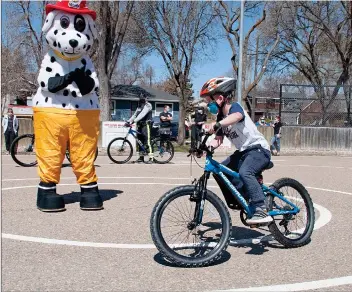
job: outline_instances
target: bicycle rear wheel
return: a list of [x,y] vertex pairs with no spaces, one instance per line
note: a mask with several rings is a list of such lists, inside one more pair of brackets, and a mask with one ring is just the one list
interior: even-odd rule
[[10,147],[10,151],[12,159],[19,165],[24,167],[28,167],[35,166],[37,163],[35,149],[35,139],[34,134],[25,134],[14,139],[14,140]]
[[151,217],[150,226],[152,238],[159,252],[169,261],[179,266],[188,267],[197,267],[209,265],[221,257],[230,242],[231,226],[231,219],[228,211],[225,205],[215,194],[208,190],[204,204],[204,210],[201,224],[197,226],[193,224],[195,212],[201,201],[196,202],[190,198],[194,191],[194,186],[181,186],[168,191],[157,203],[154,208]]
[[123,164],[128,162],[131,158],[133,154],[133,148],[131,142],[124,138],[114,138],[109,144],[107,150],[108,157],[115,163],[119,164]]
[[[310,238],[314,228],[315,216],[313,203],[308,192],[303,185],[293,179],[287,178],[283,178],[274,182],[274,183],[271,187],[278,193],[284,196],[297,206],[300,210],[298,214],[293,215],[293,214],[280,215],[274,216],[274,222],[268,226],[270,231],[274,236],[277,241],[286,247],[290,247],[290,248],[303,246],[310,242]],[[270,211],[275,210],[291,210],[292,207],[280,199],[269,194],[268,203]]]
[[160,164],[165,164],[171,161],[174,155],[174,148],[172,144],[169,140],[164,140],[160,138],[157,138],[152,141],[152,145],[151,146],[153,150],[153,154],[154,158],[155,161]]

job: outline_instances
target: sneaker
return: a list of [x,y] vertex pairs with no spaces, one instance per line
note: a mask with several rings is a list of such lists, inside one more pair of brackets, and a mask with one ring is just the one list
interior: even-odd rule
[[144,157],[139,157],[137,161],[136,159],[136,163],[144,163]]
[[247,224],[252,225],[258,224],[262,224],[269,223],[273,221],[273,218],[267,214],[265,210],[263,208],[257,207],[256,208],[254,215],[250,218],[246,220]]
[[154,158],[151,158],[145,163],[148,164],[156,163],[156,162]]

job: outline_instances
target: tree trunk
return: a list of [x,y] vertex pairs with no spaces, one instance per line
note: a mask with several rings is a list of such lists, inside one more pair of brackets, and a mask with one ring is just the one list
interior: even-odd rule
[[100,120],[103,121],[107,121],[111,120],[110,106],[111,96],[111,84],[107,74],[104,70],[99,70],[99,84],[100,82],[99,91],[99,96],[101,113],[100,114]]
[[177,142],[179,145],[183,145],[184,144],[185,136],[185,110],[186,108],[184,100],[183,102],[183,97],[180,96],[179,111],[179,121],[178,134],[178,138]]

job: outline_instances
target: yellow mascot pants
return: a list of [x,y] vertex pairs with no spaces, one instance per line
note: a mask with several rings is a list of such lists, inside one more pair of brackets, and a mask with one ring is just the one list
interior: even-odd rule
[[97,182],[97,178],[94,165],[94,161],[99,132],[99,110],[67,110],[52,108],[33,108],[34,112],[34,121],[35,145],[38,164],[38,170],[41,181],[47,183],[51,182],[58,184],[60,180],[61,169],[67,147],[70,152],[70,158],[73,170],[77,178],[78,184],[85,184]]

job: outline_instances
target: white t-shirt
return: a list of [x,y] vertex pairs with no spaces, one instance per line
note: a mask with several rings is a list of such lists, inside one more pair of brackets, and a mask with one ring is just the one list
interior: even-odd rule
[[260,133],[255,125],[249,116],[243,109],[239,103],[236,102],[231,105],[228,115],[238,112],[244,116],[242,120],[235,124],[231,125],[227,127],[223,127],[223,132],[227,138],[232,142],[239,151],[243,151],[255,145],[261,145],[265,149],[270,150],[269,144],[262,134]]

